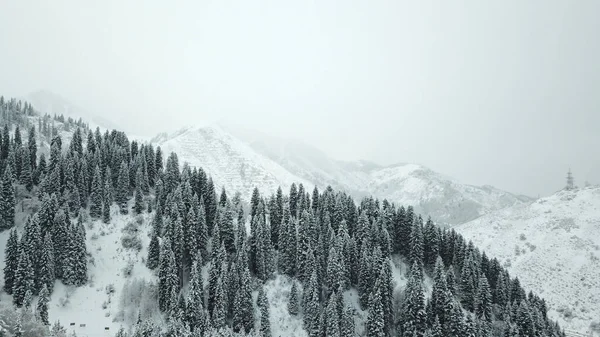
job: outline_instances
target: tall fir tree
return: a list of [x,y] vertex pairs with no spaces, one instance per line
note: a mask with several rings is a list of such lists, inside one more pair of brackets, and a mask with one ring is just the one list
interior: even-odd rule
[[38,300],[36,306],[36,316],[43,325],[48,326],[50,325],[49,320],[48,313],[49,291],[45,284],[41,290],[39,294]]
[[15,276],[13,287],[13,304],[20,308],[23,303],[27,293],[33,293],[35,286],[34,280],[35,276],[33,265],[27,253],[27,250],[22,248],[20,252],[18,267],[16,271]]
[[9,294],[13,294],[13,287],[15,284],[15,276],[19,263],[19,245],[17,233],[15,229],[12,229],[10,233],[6,244],[5,253],[4,280],[4,290]]
[[159,266],[160,256],[160,246],[157,234],[153,232],[152,235],[149,245],[148,249],[148,253],[147,262],[146,264],[148,268],[153,270],[157,268]]
[[290,292],[290,296],[288,302],[288,312],[292,315],[298,315],[299,313],[300,303],[299,294],[296,283],[294,281]]
[[103,198],[103,189],[100,169],[97,165],[94,170],[94,175],[93,175],[91,192],[90,197],[90,216],[95,219],[100,218],[102,214]]
[[120,214],[128,214],[129,211],[128,206],[130,182],[129,178],[128,165],[124,160],[121,164],[119,171],[118,178],[116,193],[115,198],[119,206]]
[[50,232],[47,232],[44,238],[43,247],[40,266],[41,268],[39,273],[40,275],[40,283],[43,287],[45,286],[49,293],[53,292],[56,277],[55,272],[54,246]]
[[268,300],[264,291],[264,289],[261,285],[258,296],[257,302],[260,313],[261,314],[260,319],[260,331],[262,336],[267,337],[271,337],[272,335],[270,321],[270,312]]

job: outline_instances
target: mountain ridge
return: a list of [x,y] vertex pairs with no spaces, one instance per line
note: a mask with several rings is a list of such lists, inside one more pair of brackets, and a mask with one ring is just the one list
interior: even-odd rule
[[[171,133],[162,133],[152,138],[151,143],[159,146],[168,152],[173,151],[178,152],[181,161],[189,163],[193,166],[202,166],[213,175],[218,186],[233,187],[240,187],[241,175],[239,171],[245,164],[254,168],[255,181],[258,185],[267,183],[265,190],[273,191],[279,186],[285,189],[294,182],[304,184],[306,189],[316,186],[322,189],[330,185],[335,189],[343,189],[355,197],[360,198],[371,195],[398,204],[413,205],[417,212],[430,214],[439,224],[455,224],[467,222],[492,211],[529,201],[529,198],[515,195],[488,185],[478,186],[464,184],[419,164],[401,163],[390,165],[381,165],[367,160],[347,161],[333,159],[317,148],[297,140],[288,140],[245,129],[219,124],[202,124],[198,126],[186,127]],[[213,158],[224,158],[228,154],[235,153],[232,165],[225,160],[217,161]],[[241,187],[244,197],[250,198],[252,186]],[[227,179],[218,175],[227,171]],[[213,145],[206,147],[198,146],[207,143]],[[251,164],[253,160],[258,160],[258,165]],[[233,153],[226,148],[236,148]]]

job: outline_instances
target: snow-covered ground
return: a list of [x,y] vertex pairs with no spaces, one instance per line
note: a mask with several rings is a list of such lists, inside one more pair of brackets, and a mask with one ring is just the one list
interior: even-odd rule
[[569,191],[560,191],[553,195],[528,204],[515,206],[485,216],[454,228],[492,256],[497,257],[509,270],[513,276],[518,276],[523,286],[534,291],[548,301],[550,317],[559,321],[564,328],[586,333],[590,330],[590,326],[593,322],[600,323],[600,187],[590,187]]
[[[88,283],[81,287],[66,287],[61,282],[57,282],[49,304],[49,318],[51,322],[59,321],[70,331],[75,331],[78,336],[114,336],[122,322],[117,322],[113,319],[118,316],[120,309],[121,292],[126,282],[135,278],[151,280],[155,278],[150,270],[143,264],[142,260],[147,254],[149,222],[150,218],[147,214],[135,217],[131,215],[121,216],[118,212],[118,208],[113,205],[113,220],[111,224],[105,224],[100,221],[90,221],[86,223],[87,250],[89,254],[88,261]],[[124,249],[121,243],[122,229],[131,222],[139,223],[139,231],[138,236],[141,240],[143,249],[139,252],[131,249]],[[4,258],[6,242],[10,231],[5,231],[0,234],[0,273],[3,279]],[[130,262],[134,265],[131,276],[125,278],[124,269]],[[6,301],[11,301],[5,293]],[[17,228],[22,230],[22,225]]]

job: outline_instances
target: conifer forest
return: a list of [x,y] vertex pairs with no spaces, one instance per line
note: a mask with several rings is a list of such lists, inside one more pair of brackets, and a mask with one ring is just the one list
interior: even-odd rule
[[[58,322],[49,312],[49,302],[58,283],[75,289],[88,286],[90,255],[86,233],[91,225],[107,224],[126,217],[146,216],[150,221],[144,222],[149,238],[143,265],[154,278],[146,299],[160,314],[147,316],[140,310],[134,323],[110,334],[122,337],[248,336],[279,337],[281,332],[271,330],[278,313],[273,312],[265,284],[278,277],[291,284],[285,311],[300,322],[305,336],[428,337],[500,337],[566,336],[559,325],[548,317],[547,301],[521,286],[518,277],[452,229],[439,227],[427,214],[418,214],[412,205],[403,205],[370,197],[355,199],[344,191],[325,186],[309,188],[298,182],[269,192],[255,187],[251,197],[217,187],[208,172],[180,161],[177,153],[163,153],[160,147],[130,139],[123,131],[92,129],[83,121],[42,114],[25,101],[0,98],[0,231],[9,232],[4,254],[3,289],[17,318],[2,334],[16,336],[65,336],[65,322]],[[122,244],[131,248],[141,244],[133,239]],[[396,287],[396,278],[404,279],[406,284]],[[348,298],[354,293],[357,297],[357,306]]]

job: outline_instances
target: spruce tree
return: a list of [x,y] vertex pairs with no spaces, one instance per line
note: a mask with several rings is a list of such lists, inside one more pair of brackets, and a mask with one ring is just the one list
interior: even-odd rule
[[128,214],[129,187],[130,183],[128,168],[127,163],[123,161],[120,167],[118,177],[117,188],[115,198],[119,206],[120,212],[122,214]]
[[49,232],[45,234],[44,240],[43,247],[40,266],[41,268],[39,273],[40,275],[40,284],[47,289],[49,293],[53,292],[56,277],[55,272],[54,247],[51,234]]
[[9,237],[6,244],[5,253],[4,280],[4,290],[9,294],[13,294],[13,288],[15,284],[15,275],[16,275],[19,262],[19,244],[16,230],[12,229],[10,232]]
[[258,296],[257,302],[261,316],[260,317],[260,331],[263,337],[272,337],[270,322],[270,313],[269,304],[268,300],[264,291],[264,287],[261,286]]
[[298,315],[300,306],[299,303],[299,295],[295,280],[293,283],[290,293],[290,295],[288,303],[288,312],[292,315]]
[[148,249],[147,266],[148,268],[153,270],[157,268],[159,266],[160,256],[160,248],[159,241],[157,235],[153,231],[152,236],[149,245]]
[[354,317],[352,310],[349,306],[346,306],[343,311],[343,313],[341,317],[340,335],[343,336],[355,336],[355,321],[353,315]]
[[201,253],[204,259],[208,259],[208,232],[206,220],[206,216],[203,198],[200,196],[199,202],[199,206],[197,210],[197,243]]
[[97,165],[94,170],[94,175],[93,175],[91,192],[90,197],[90,212],[89,210],[90,215],[93,219],[97,219],[101,217],[102,213],[103,199],[103,189],[100,169]]
[[15,208],[15,193],[13,185],[14,180],[11,167],[7,166],[5,169],[3,178],[2,180],[0,206],[0,230],[11,228],[14,226]]
[[103,200],[102,219],[104,223],[108,224],[111,220],[111,206],[113,201],[112,192],[112,185],[110,182],[110,178],[109,176],[110,172],[110,168],[107,168],[107,176],[105,180],[103,192]]
[[337,296],[334,291],[330,297],[327,303],[325,311],[325,330],[326,336],[340,337],[340,317],[338,313],[336,300]]
[[40,291],[36,307],[36,316],[43,325],[49,326],[48,311],[48,307],[49,297],[50,293],[45,284]]
[[25,296],[28,292],[32,294],[35,287],[34,279],[35,277],[33,265],[25,249],[21,249],[19,259],[18,267],[15,275],[13,287],[13,304],[19,307],[24,303]]
[[233,327],[236,332],[242,331],[249,332],[253,327],[254,320],[252,295],[250,285],[251,280],[249,271],[247,265],[243,269],[240,276],[240,283],[234,300],[233,317]]
[[176,299],[171,298],[171,294],[174,288],[178,286],[176,271],[175,259],[170,242],[166,239],[161,248],[160,255],[159,272],[158,276],[159,280],[158,289],[158,297],[159,307],[161,311],[165,312],[170,309],[172,305],[172,301],[176,301]]
[[36,139],[35,128],[36,127],[32,126],[29,131],[28,137],[29,167],[31,168],[32,172],[36,170],[37,166],[37,148]]
[[144,209],[143,197],[143,193],[141,188],[138,184],[135,189],[133,212],[136,214],[141,214]]
[[404,336],[422,336],[426,329],[426,316],[424,302],[424,295],[422,285],[422,270],[417,261],[415,261],[411,269],[409,279],[405,291],[405,299],[403,309],[402,331]]
[[226,322],[226,310],[225,306],[226,302],[222,279],[220,276],[216,283],[214,302],[214,307],[212,313],[212,323],[215,328],[221,328],[225,326]]
[[382,304],[381,299],[381,295],[378,290],[371,294],[369,301],[370,304],[366,324],[366,337],[385,337],[384,326],[384,316]]
[[479,320],[487,322],[492,322],[492,302],[490,289],[487,278],[483,274],[479,280],[477,290],[475,294],[474,303],[474,312]]

